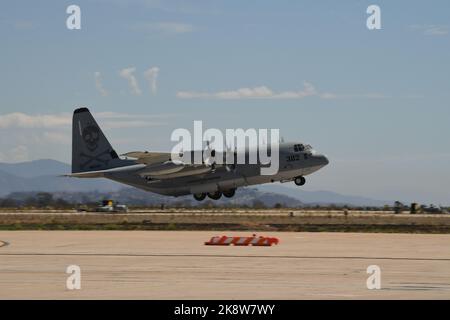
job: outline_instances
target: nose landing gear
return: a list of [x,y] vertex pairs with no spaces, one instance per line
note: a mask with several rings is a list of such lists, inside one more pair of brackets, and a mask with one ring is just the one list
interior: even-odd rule
[[306,183],[306,179],[302,176],[297,176],[299,177],[294,178],[294,183],[298,186],[302,186]]

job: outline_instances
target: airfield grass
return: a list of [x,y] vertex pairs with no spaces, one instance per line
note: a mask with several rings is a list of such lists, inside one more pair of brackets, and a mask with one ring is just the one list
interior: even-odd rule
[[374,233],[419,233],[442,234],[450,234],[450,226],[422,225],[329,225],[289,225],[283,224],[279,225],[275,224],[266,225],[252,224],[211,224],[169,223],[125,223],[95,224],[71,223],[17,223],[4,225],[0,225],[0,231],[39,230],[124,230],[130,231],[137,230],[143,231],[147,230],[184,231],[192,230],[193,231],[263,231],[308,232],[351,232]]
[[0,212],[0,231],[9,230],[147,230],[183,230],[204,231],[208,230],[225,231],[262,231],[311,232],[356,232],[379,233],[429,233],[450,234],[450,215],[442,214],[396,214],[386,211],[381,212],[336,210],[331,211],[289,210],[254,210],[242,209],[238,211],[225,209],[219,210],[200,210],[174,209],[163,211],[159,210],[135,211],[124,214],[92,213],[78,213],[74,211],[51,210],[38,212],[29,210],[19,211]]

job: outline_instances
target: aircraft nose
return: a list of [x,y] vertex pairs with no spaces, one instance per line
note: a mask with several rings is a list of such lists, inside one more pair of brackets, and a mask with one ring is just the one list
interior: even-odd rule
[[316,155],[316,157],[320,164],[322,164],[324,166],[329,164],[329,162],[328,158],[324,155]]

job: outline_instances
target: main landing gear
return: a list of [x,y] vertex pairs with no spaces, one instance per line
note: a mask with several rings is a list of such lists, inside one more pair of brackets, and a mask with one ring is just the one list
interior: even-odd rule
[[193,194],[194,199],[198,201],[201,201],[205,199],[206,197],[206,193],[200,193],[196,194]]
[[294,183],[298,186],[303,186],[305,184],[306,180],[303,176],[299,176],[295,178],[294,179]]
[[235,194],[236,189],[231,189],[229,190],[223,191],[223,195],[228,198],[232,198]]
[[213,193],[207,193],[208,197],[214,200],[219,200],[221,198],[222,194],[222,192],[218,191],[217,191]]
[[216,200],[218,200],[220,199],[222,195],[227,198],[230,198],[234,196],[235,194],[236,189],[231,189],[220,192],[222,191],[218,191],[211,193],[201,193],[193,194],[194,199],[198,201],[201,201],[205,199],[207,195],[210,199]]

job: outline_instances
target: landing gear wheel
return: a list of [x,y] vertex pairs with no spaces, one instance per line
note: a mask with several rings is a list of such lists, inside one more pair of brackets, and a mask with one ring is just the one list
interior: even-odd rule
[[206,197],[206,193],[196,193],[198,194],[193,194],[194,199],[198,201],[201,201],[205,199]]
[[222,194],[220,191],[217,191],[213,193],[209,193],[207,194],[209,198],[213,199],[214,200],[219,200],[221,198]]
[[296,177],[294,180],[294,183],[298,186],[302,186],[304,185],[306,181],[304,177],[302,176],[298,176],[300,177]]
[[224,191],[223,194],[225,197],[230,198],[234,196],[235,194],[236,189],[231,189]]

